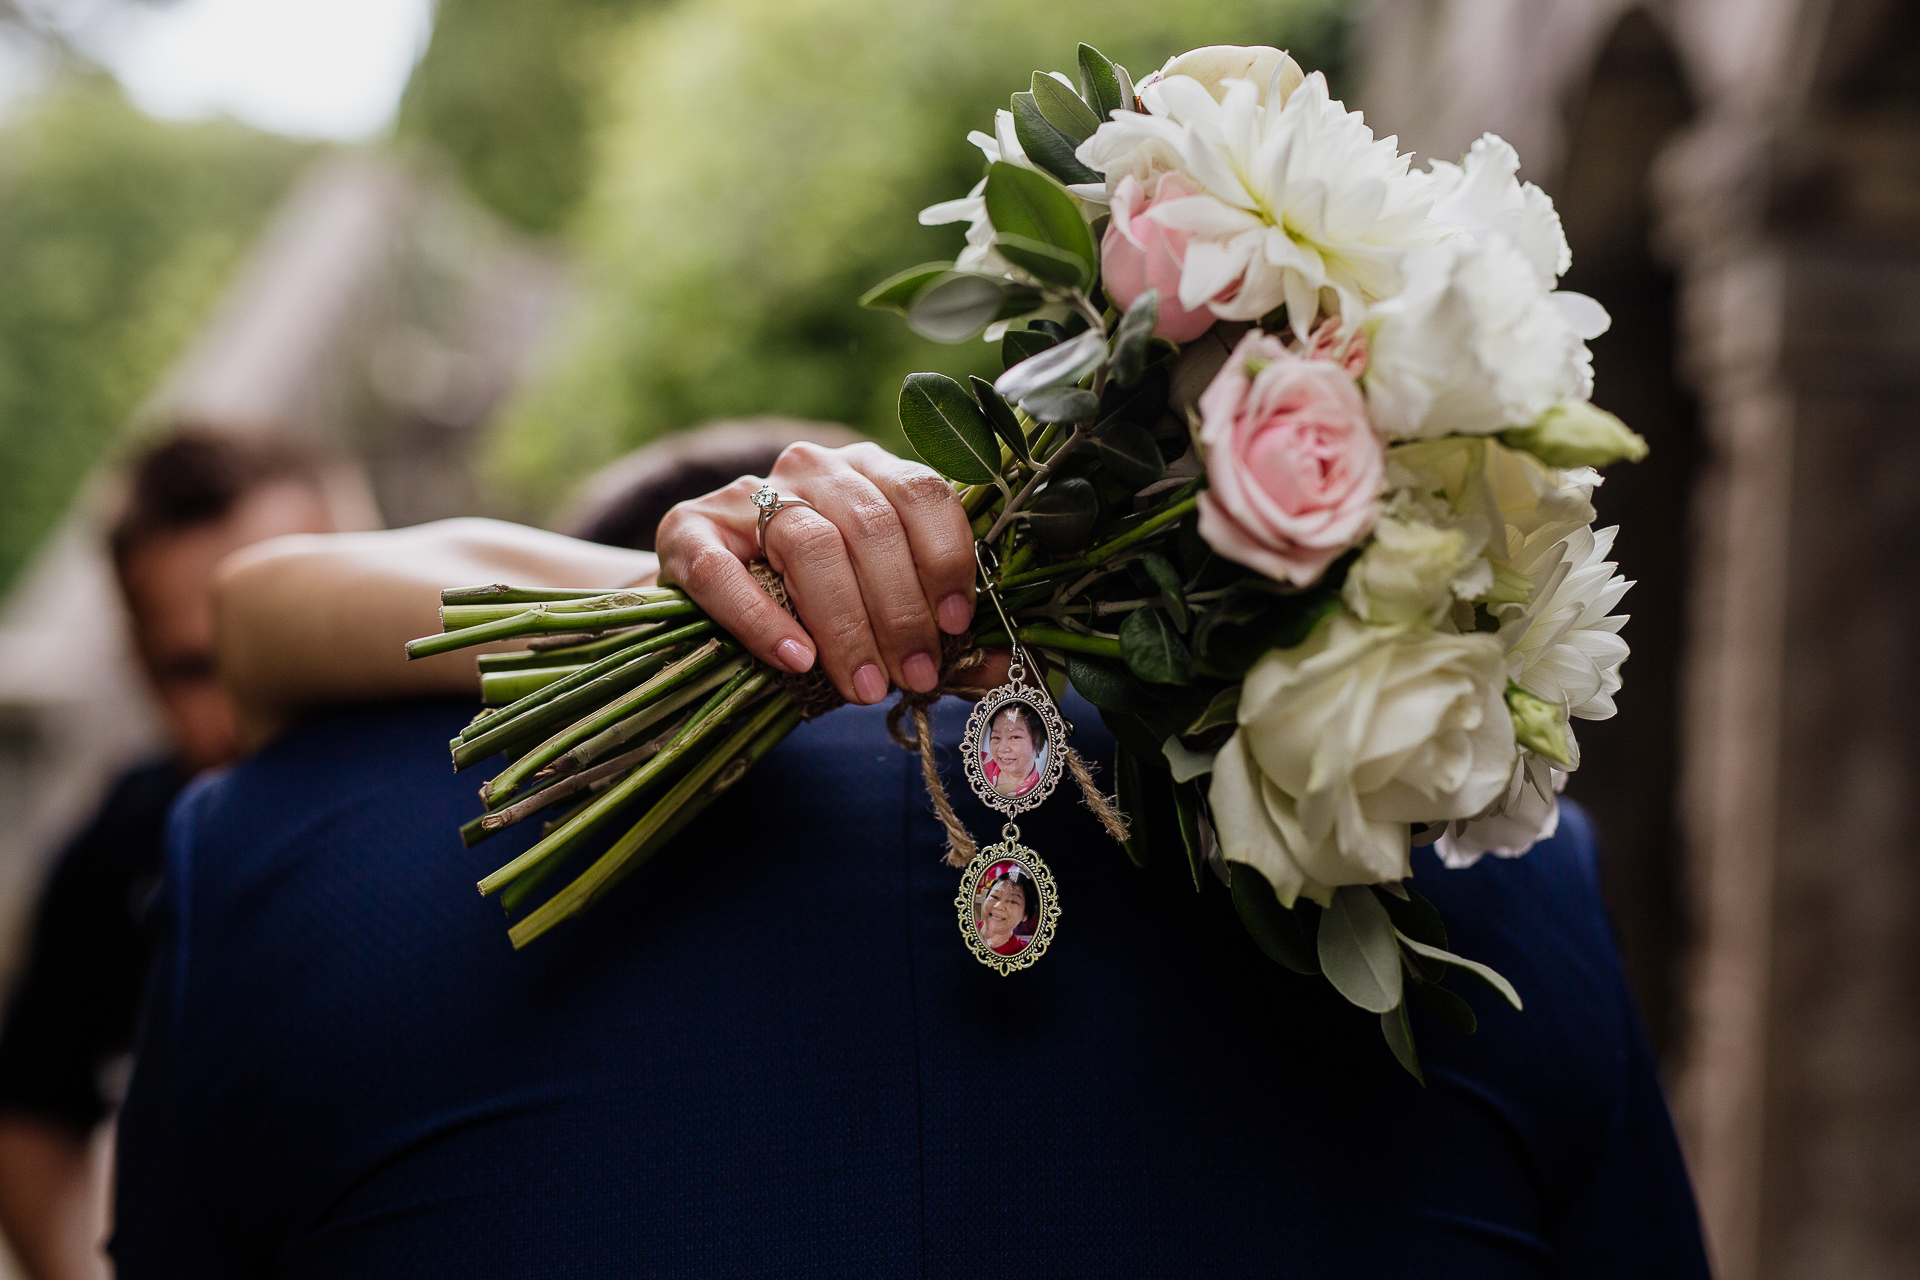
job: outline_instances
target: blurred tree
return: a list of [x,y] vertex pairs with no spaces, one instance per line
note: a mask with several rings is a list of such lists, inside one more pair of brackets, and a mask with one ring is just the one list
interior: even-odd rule
[[590,128],[607,51],[619,45],[612,38],[631,15],[658,0],[438,0],[431,38],[406,87],[398,123],[399,135],[427,140],[450,156],[472,191],[497,212],[528,229],[551,232],[563,227],[587,185]]
[[981,154],[964,140],[968,129],[985,129],[1035,68],[1070,70],[1083,38],[1143,76],[1175,52],[1206,43],[1268,43],[1292,48],[1307,67],[1334,71],[1337,94],[1344,30],[1342,0],[1220,0],[1200,8],[1147,0],[1039,4],[1014,0],[697,0],[642,17],[624,36],[594,183],[576,228],[585,296],[547,374],[533,383],[497,427],[491,466],[507,500],[532,513],[548,505],[589,468],[659,433],[713,417],[768,412],[845,421],[887,441],[899,442],[895,405],[901,376],[913,370],[997,372],[996,350],[981,342],[942,348],[913,337],[898,317],[859,310],[855,300],[869,285],[913,263],[956,255],[964,228],[918,226],[919,208],[964,193],[982,174]]
[[230,271],[310,148],[226,122],[188,125],[158,123],[131,108],[111,81],[97,74],[65,80],[0,132],[0,310],[0,561],[0,587],[8,582],[69,501],[74,489],[206,317]]

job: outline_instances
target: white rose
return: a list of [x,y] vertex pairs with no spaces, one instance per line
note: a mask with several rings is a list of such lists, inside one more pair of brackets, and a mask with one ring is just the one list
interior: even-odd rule
[[1432,216],[1438,221],[1451,224],[1481,243],[1500,236],[1515,245],[1532,265],[1543,288],[1550,290],[1571,264],[1571,253],[1551,198],[1535,184],[1518,182],[1519,157],[1510,144],[1489,132],[1473,143],[1462,163],[1429,162],[1434,201]]
[[1377,522],[1371,542],[1349,571],[1341,593],[1346,604],[1361,619],[1374,624],[1431,626],[1449,611],[1456,597],[1469,598],[1485,589],[1490,579],[1479,554],[1483,540],[1473,538],[1465,527],[1449,527],[1414,519],[1386,515]]
[[1499,643],[1490,635],[1419,634],[1368,626],[1340,613],[1298,649],[1270,652],[1247,674],[1239,708],[1239,728],[1216,758],[1209,799],[1223,855],[1261,870],[1288,906],[1303,893],[1325,903],[1336,886],[1393,881],[1408,875],[1411,824],[1474,816],[1500,798],[1510,781],[1517,750],[1503,696],[1506,675]]
[[1592,391],[1591,354],[1554,294],[1543,288],[1531,261],[1503,237],[1481,243],[1462,236],[1407,254],[1402,264],[1405,288],[1369,309],[1364,322],[1372,353],[1363,381],[1375,424],[1390,437],[1404,439],[1490,433],[1531,423],[1561,401],[1586,399]]

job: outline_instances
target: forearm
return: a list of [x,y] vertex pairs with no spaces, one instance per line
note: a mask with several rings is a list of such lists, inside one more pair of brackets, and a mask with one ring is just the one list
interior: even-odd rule
[[403,653],[405,640],[439,631],[439,592],[446,587],[498,582],[561,587],[622,587],[652,577],[657,560],[649,553],[607,547],[497,520],[459,519],[392,531],[280,538],[245,549],[223,565],[216,594],[220,675],[235,699],[243,734],[255,746],[304,711],[321,705],[439,694],[475,694],[479,688],[472,650],[409,662]]
[[27,1276],[37,1280],[104,1280],[110,1274],[102,1246],[104,1230],[104,1191],[91,1142],[57,1125],[20,1115],[0,1116],[0,1223]]

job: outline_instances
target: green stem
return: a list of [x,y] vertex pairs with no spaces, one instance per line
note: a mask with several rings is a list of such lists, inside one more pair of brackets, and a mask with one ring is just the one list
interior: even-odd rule
[[1004,591],[1070,573],[1082,572],[1098,567],[1103,561],[1148,539],[1183,518],[1197,508],[1198,494],[1191,494],[1165,508],[1155,515],[1105,543],[1091,549],[1075,560],[1063,562],[1003,578],[997,586]]
[[1015,635],[1024,644],[1036,647],[1117,659],[1122,657],[1120,642],[1114,638],[1084,635],[1056,628],[1023,626],[1016,628]]
[[509,930],[509,938],[518,949],[580,910],[608,886],[645,850],[648,854],[658,846],[670,823],[724,768],[783,724],[788,732],[799,721],[799,711],[784,697],[760,710],[676,784],[647,814],[577,878]]
[[586,599],[537,603],[533,611],[520,604],[486,604],[444,605],[440,611],[443,631],[460,630],[515,617],[527,612],[561,615],[596,613],[665,602],[686,601],[686,595],[672,588],[607,593]]
[[487,706],[504,707],[581,669],[576,665],[527,668],[504,672],[482,672],[480,678],[482,703]]
[[619,589],[609,588],[579,589],[549,588],[515,588],[502,583],[471,587],[446,589],[439,594],[443,605],[534,603],[546,601],[581,600],[610,594]]
[[[613,632],[585,642],[540,648],[531,646],[527,649],[476,655],[476,664],[481,673],[498,672],[559,664],[590,663],[668,628],[669,623],[661,622]],[[536,639],[532,645],[537,646],[542,642]]]
[[541,606],[492,622],[413,640],[406,644],[407,657],[416,659],[486,643],[531,635],[603,630],[699,613],[698,606],[688,600],[680,599],[587,613],[554,613]]

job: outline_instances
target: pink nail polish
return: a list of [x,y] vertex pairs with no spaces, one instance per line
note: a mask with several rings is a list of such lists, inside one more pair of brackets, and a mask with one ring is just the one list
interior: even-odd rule
[[888,687],[887,678],[876,665],[870,663],[864,665],[857,670],[853,678],[853,682],[856,694],[862,703],[870,705],[881,701],[886,695]]
[[903,664],[903,673],[909,687],[916,692],[924,693],[933,689],[938,682],[938,668],[929,654],[917,653],[907,658]]
[[971,620],[972,611],[965,596],[959,593],[954,593],[944,598],[937,607],[937,617],[942,630],[949,634],[959,634],[965,631]]
[[803,673],[812,666],[814,656],[806,647],[793,639],[789,638],[783,640],[776,646],[775,653],[782,664],[793,674]]

